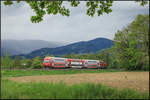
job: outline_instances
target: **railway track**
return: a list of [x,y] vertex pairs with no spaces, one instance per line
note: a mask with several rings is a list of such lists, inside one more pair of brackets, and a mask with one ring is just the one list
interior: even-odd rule
[[80,69],[82,68],[42,68],[40,69],[3,69],[6,70],[106,70],[104,69],[100,69],[92,68],[88,69],[84,68]]
[[92,68],[88,69],[84,68],[49,68],[51,69],[47,68],[44,68],[39,70],[102,70],[100,69]]

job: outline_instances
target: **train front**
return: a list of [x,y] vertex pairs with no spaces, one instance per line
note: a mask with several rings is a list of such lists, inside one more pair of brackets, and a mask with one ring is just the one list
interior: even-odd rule
[[52,57],[45,57],[43,62],[43,66],[46,68],[50,68],[52,65]]

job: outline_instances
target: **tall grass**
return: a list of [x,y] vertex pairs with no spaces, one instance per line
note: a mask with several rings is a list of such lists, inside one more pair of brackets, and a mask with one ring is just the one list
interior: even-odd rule
[[101,69],[103,70],[99,69],[94,69],[86,70],[81,69],[77,70],[2,70],[2,77],[9,77],[24,76],[39,75],[52,75],[61,74],[59,75],[66,74],[70,74],[85,73],[97,73],[112,72],[122,72],[120,70],[106,69]]
[[69,86],[62,82],[56,84],[52,83],[36,83],[32,82],[28,83],[20,83],[9,80],[2,80],[2,89],[1,87],[2,95],[2,99],[41,99],[82,99],[80,98],[85,99],[120,99],[124,98],[125,99],[148,99],[149,97],[150,96],[146,93],[140,93],[136,91],[128,89],[120,90],[114,89],[116,88],[111,88],[98,84],[86,83],[76,84]]

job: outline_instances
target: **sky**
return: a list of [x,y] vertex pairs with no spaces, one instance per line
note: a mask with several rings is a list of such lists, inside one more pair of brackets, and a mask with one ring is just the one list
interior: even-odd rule
[[30,7],[29,5],[24,2],[22,2],[19,4],[16,3],[10,6],[5,6],[2,2],[1,9],[1,39],[5,39],[26,40],[42,40],[58,42],[62,42],[67,44],[82,41],[86,41],[101,37],[113,40],[115,33],[119,30],[121,30],[131,23],[136,17],[139,14],[149,14],[149,4],[148,4],[144,7],[139,4],[141,3],[135,3],[135,1],[114,1],[112,8],[112,12],[108,14],[104,14],[98,17],[96,13],[94,17],[91,17],[85,14],[87,9],[85,5],[87,1],[81,1],[81,2],[78,7],[72,7],[66,2],[63,4],[68,8],[70,8],[70,15],[69,17],[63,16],[59,14],[54,16],[55,15],[46,15],[44,16],[44,20],[41,22],[36,24],[31,22],[30,17],[35,14],[34,13]]

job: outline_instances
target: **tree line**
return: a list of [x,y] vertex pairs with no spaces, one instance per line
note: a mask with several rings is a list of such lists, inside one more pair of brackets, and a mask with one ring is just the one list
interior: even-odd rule
[[[102,50],[96,53],[91,52],[88,54],[77,54],[73,53],[69,55],[70,54],[66,54],[61,57],[63,57],[67,58],[84,59],[89,59],[102,60],[106,63],[108,67],[107,68],[121,69],[132,70],[149,70],[149,15],[138,15],[132,23],[122,30],[118,30],[115,35],[114,40],[113,39],[114,44],[111,48],[105,49]],[[29,68],[33,69],[36,68],[40,68],[44,67],[42,66],[43,58],[42,58],[38,56],[32,59],[24,59],[26,58],[20,59],[19,56],[17,56],[13,59],[12,60],[9,54],[10,53],[6,53],[4,57],[1,57],[1,67],[4,68],[10,69],[17,68]],[[53,55],[46,55],[49,56],[55,56]]]
[[11,58],[8,52],[6,52],[5,56],[1,57],[1,68],[4,69],[28,69],[26,68],[31,69],[38,69],[44,67],[42,65],[43,59],[38,56],[32,59],[20,58],[19,56],[15,56],[15,58],[13,59]]

